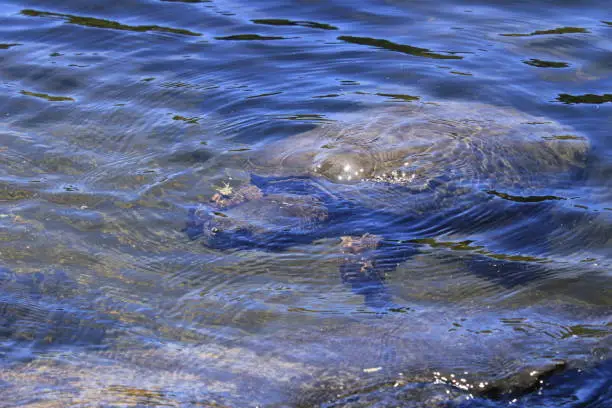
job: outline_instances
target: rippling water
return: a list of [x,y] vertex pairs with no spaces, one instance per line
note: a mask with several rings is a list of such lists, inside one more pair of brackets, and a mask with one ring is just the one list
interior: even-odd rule
[[[610,355],[612,239],[612,12],[605,1],[409,1],[201,0],[49,1],[3,0],[0,15],[0,371],[1,407],[54,407],[81,406],[248,407],[545,406],[605,407],[612,399]],[[371,170],[368,181],[348,184],[332,171],[344,140],[371,143],[350,160],[368,156],[387,164],[399,159],[395,136],[409,134],[417,150],[394,177]],[[218,201],[253,181],[266,198],[225,207]],[[203,208],[233,232],[220,246],[207,239],[208,218],[192,219]],[[363,236],[376,240],[373,251]],[[314,148],[309,141],[327,140]]]

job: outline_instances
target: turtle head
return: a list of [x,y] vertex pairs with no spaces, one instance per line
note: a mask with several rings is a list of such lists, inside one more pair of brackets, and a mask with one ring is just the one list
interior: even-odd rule
[[198,206],[200,207],[190,209],[187,224],[184,230],[191,240],[201,239],[203,244],[207,247],[217,249],[244,248],[253,247],[254,243],[251,232],[245,226],[229,217],[225,214],[205,205]]

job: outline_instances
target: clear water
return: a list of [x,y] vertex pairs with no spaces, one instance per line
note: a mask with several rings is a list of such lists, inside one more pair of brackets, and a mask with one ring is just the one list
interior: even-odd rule
[[[455,406],[604,407],[611,403],[610,363],[612,235],[612,11],[605,1],[411,1],[201,0],[48,1],[2,0],[0,4],[0,382],[1,407],[199,407],[336,407]],[[536,165],[519,168],[513,189],[470,195],[469,209],[463,196],[443,195],[452,205],[426,207],[424,216],[408,225],[395,207],[380,224],[379,214],[361,209],[342,227],[325,227],[294,245],[217,248],[188,233],[189,210],[209,201],[220,186],[246,179],[250,161],[282,154],[282,140],[335,123],[350,125],[350,114],[367,121],[371,112],[435,105],[459,106],[493,105],[553,122],[572,132],[562,142],[588,141],[588,149],[577,172],[553,178]],[[360,271],[346,272],[341,237],[369,232],[377,224],[375,233],[407,250],[392,267],[359,281]],[[517,373],[536,372],[537,382],[511,393],[478,393],[484,383],[509,387]],[[268,213],[252,216],[239,205],[236,215],[266,225]],[[441,158],[445,175],[452,180],[451,156]],[[323,181],[332,192],[352,187]],[[408,209],[420,200],[403,194]],[[566,363],[548,377],[546,367]],[[384,306],[372,301],[372,292],[384,300]]]

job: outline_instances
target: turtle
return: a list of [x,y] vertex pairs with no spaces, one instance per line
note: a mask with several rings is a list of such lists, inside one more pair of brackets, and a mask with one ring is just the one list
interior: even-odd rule
[[512,108],[476,103],[445,102],[373,108],[350,114],[302,133],[273,142],[265,141],[244,158],[244,169],[249,175],[248,181],[238,186],[226,185],[206,203],[190,209],[186,230],[191,238],[202,238],[204,245],[221,250],[255,249],[277,251],[325,238],[337,238],[346,257],[340,268],[341,277],[356,293],[364,294],[367,304],[381,306],[389,301],[384,285],[384,275],[418,252],[417,239],[452,232],[468,233],[481,223],[482,214],[496,211],[507,219],[545,209],[557,197],[541,193],[573,182],[584,170],[590,146],[587,138],[558,122],[524,113]]

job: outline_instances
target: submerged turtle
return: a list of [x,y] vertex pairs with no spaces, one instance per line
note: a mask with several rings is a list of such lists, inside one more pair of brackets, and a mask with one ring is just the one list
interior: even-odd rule
[[[569,176],[572,170],[583,168],[589,145],[586,139],[575,134],[573,130],[547,119],[536,117],[508,108],[501,108],[483,104],[447,102],[443,104],[402,105],[383,109],[373,109],[346,116],[335,122],[324,124],[310,131],[272,143],[262,142],[261,148],[255,147],[250,158],[253,173],[280,176],[309,176],[325,178],[335,185],[329,190],[347,197],[351,196],[363,204],[401,213],[414,207],[414,195],[404,192],[434,191],[431,184],[436,184],[436,198],[452,197],[455,202],[457,193],[448,194],[445,189],[465,186],[469,191],[494,190],[535,191],[551,186]],[[426,213],[431,213],[429,196]],[[399,191],[391,186],[402,186]]]
[[483,215],[492,211],[521,213],[534,209],[534,205],[517,206],[515,201],[545,202],[547,190],[569,182],[584,168],[589,146],[588,141],[560,124],[510,109],[481,104],[445,103],[441,104],[405,105],[359,112],[300,134],[256,148],[245,163],[251,175],[250,183],[236,187],[227,186],[212,197],[211,202],[191,210],[187,230],[191,237],[204,236],[204,244],[214,248],[252,248],[278,250],[327,237],[338,237],[349,259],[341,268],[343,279],[357,291],[365,290],[366,300],[370,289],[378,296],[383,292],[382,275],[416,252],[413,239],[451,232],[466,232],[482,221]]

